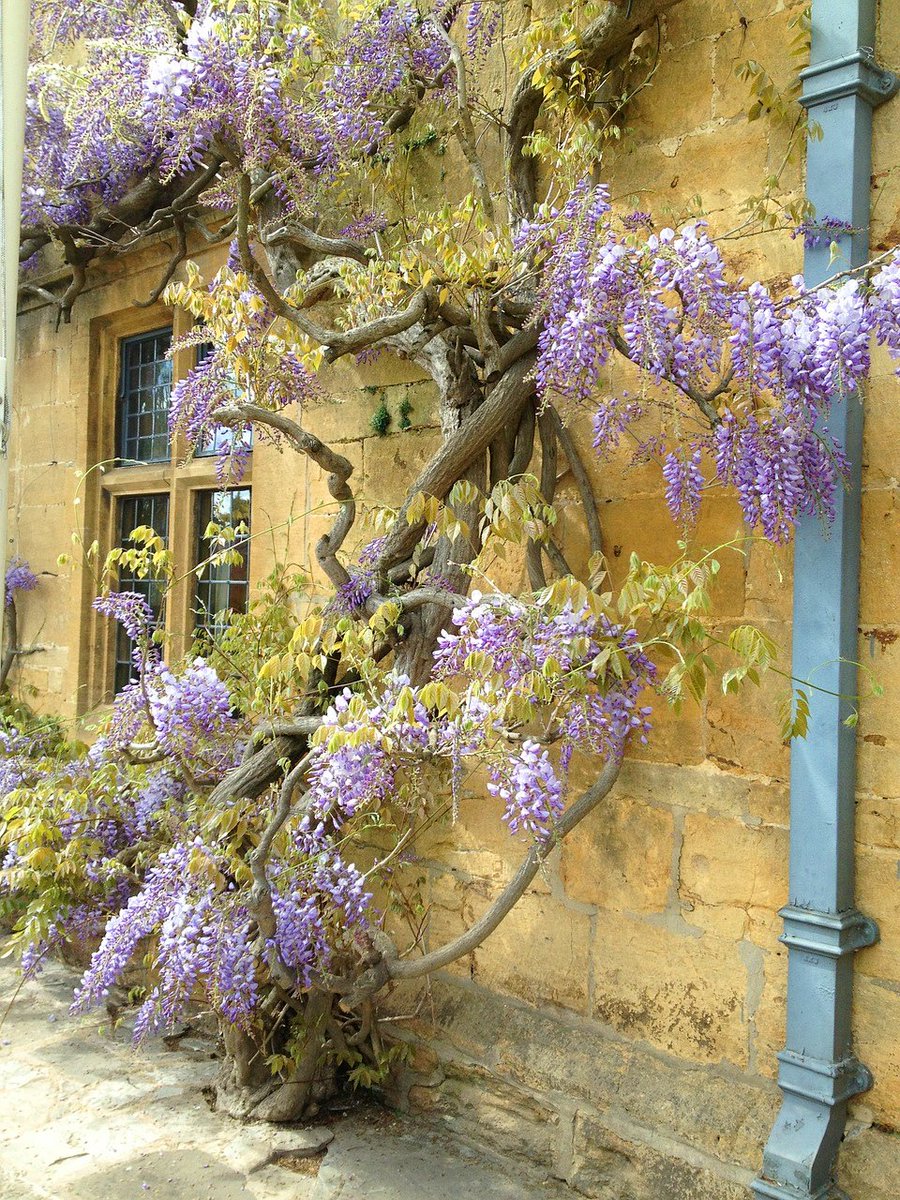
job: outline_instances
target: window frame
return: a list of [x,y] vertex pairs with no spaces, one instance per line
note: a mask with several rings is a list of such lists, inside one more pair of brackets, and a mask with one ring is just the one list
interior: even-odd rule
[[[168,538],[171,494],[167,491],[148,493],[132,493],[118,497],[116,505],[116,523],[118,530],[118,545],[125,546],[128,533],[139,525],[149,523],[168,545]],[[116,695],[131,681],[132,669],[127,670],[128,678],[123,679],[120,687],[120,668],[132,663],[131,657],[135,644],[118,622],[114,646],[113,679],[113,691]],[[165,530],[160,529],[160,522],[156,518],[147,523],[135,517],[133,522],[125,521],[125,507],[133,501],[137,507],[143,499],[152,503],[161,500],[165,502]],[[151,590],[159,581],[158,577],[137,578],[120,571],[119,590],[137,592],[145,596],[149,604]],[[127,658],[121,653],[127,647]],[[157,613],[157,617],[166,615]]]
[[[169,494],[169,547],[172,551],[175,581],[167,599],[165,615],[166,657],[175,660],[189,652],[193,637],[196,492],[205,490],[221,491],[214,456],[188,457],[188,447],[179,433],[171,440],[169,460],[122,464],[117,456],[120,449],[118,417],[123,364],[122,345],[127,339],[171,328],[173,342],[183,338],[192,329],[192,318],[182,310],[172,311],[159,304],[145,309],[133,308],[95,318],[90,323],[90,385],[88,403],[88,463],[95,464],[84,476],[79,514],[79,532],[86,548],[96,541],[99,549],[92,568],[82,574],[82,631],[79,654],[79,714],[111,702],[114,693],[116,625],[91,608],[101,585],[98,577],[107,551],[119,543],[119,502],[125,497],[165,492]],[[195,366],[195,348],[188,345],[173,355],[172,387]],[[240,487],[251,489],[251,514],[253,458],[251,453]]]
[[[245,576],[243,580],[231,578],[232,566],[228,564],[221,564],[227,568],[228,578],[214,581],[193,575],[192,603],[193,637],[221,627],[217,625],[200,621],[199,594],[204,585],[211,587],[217,584],[227,584],[229,588],[236,586],[241,587],[245,593],[245,612],[250,599],[250,539],[253,515],[252,488],[243,481],[238,485],[211,489],[197,488],[194,492],[194,563],[195,567],[208,556],[204,535],[205,527],[201,508],[208,496],[210,504],[209,521],[213,519],[213,496],[234,493],[246,493],[248,512],[248,533],[235,540],[234,546],[244,557],[243,571]],[[222,610],[217,609],[207,615],[211,616]],[[230,521],[235,516],[232,511]]]
[[[174,325],[169,323],[158,328],[120,338],[118,346],[119,382],[116,400],[116,423],[115,446],[117,459],[120,465],[125,466],[160,464],[171,462],[173,447],[166,430],[166,439],[168,454],[162,458],[133,456],[128,453],[128,434],[127,429],[129,414],[124,406],[132,394],[128,389],[128,372],[134,369],[135,364],[128,364],[124,351],[127,344],[140,346],[152,340],[156,340],[168,332],[170,345],[175,336]],[[174,363],[169,359],[171,381],[170,390],[174,383]],[[157,436],[155,432],[150,435],[151,440]],[[137,440],[141,441],[142,435],[137,433]],[[142,364],[138,363],[136,367],[141,368]],[[160,410],[153,409],[154,414]]]

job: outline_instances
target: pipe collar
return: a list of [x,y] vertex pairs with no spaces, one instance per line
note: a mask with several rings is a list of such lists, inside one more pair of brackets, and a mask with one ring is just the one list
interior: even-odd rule
[[858,97],[870,104],[873,108],[888,100],[900,90],[900,78],[893,72],[879,66],[871,55],[862,49],[852,54],[811,66],[800,73],[803,89],[799,102],[808,110],[829,102],[848,97]]

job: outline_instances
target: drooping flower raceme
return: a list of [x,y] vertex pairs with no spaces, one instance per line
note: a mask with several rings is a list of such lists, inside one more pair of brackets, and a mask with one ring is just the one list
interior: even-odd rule
[[491,769],[488,791],[506,803],[502,818],[513,834],[521,830],[535,837],[545,837],[564,810],[564,787],[554,768],[548,751],[530,739],[526,739],[518,751],[513,751],[503,760],[494,764]]
[[257,1001],[257,983],[249,933],[249,918],[246,910],[222,884],[215,856],[199,838],[188,844],[177,845],[163,854],[144,880],[142,888],[108,923],[101,943],[94,955],[74,998],[73,1011],[83,1011],[103,1002],[112,987],[120,981],[141,944],[153,934],[157,935],[155,958],[159,981],[138,1011],[134,1031],[135,1041],[177,1022],[197,986],[202,987],[228,1019],[237,1024],[249,1018]]
[[[827,431],[830,407],[850,395],[868,375],[872,337],[900,356],[900,252],[870,280],[838,279],[831,286],[809,290],[796,278],[790,291],[777,298],[762,284],[729,279],[722,256],[701,224],[647,233],[644,222],[627,221],[624,235],[616,230],[605,189],[581,187],[563,208],[522,229],[520,249],[545,261],[541,287],[547,314],[540,338],[537,376],[541,395],[588,402],[599,389],[601,370],[614,352],[640,367],[643,383],[638,401],[601,400],[595,424],[595,445],[602,455],[614,450],[628,424],[655,402],[668,425],[670,445],[660,444],[669,507],[684,525],[695,521],[708,463],[711,482],[735,483],[746,521],[772,540],[786,541],[799,517],[811,513],[831,516],[833,495],[844,474],[844,456]],[[685,438],[680,426],[699,417],[708,430]]]
[[37,587],[38,579],[26,561],[16,556],[11,559],[7,567],[5,578],[6,582],[5,599],[6,607],[12,603],[16,591],[30,591]]
[[[574,749],[620,759],[631,736],[647,739],[650,709],[639,701],[641,692],[655,682],[655,668],[638,643],[637,634],[584,607],[533,605],[504,594],[476,594],[452,615],[457,632],[442,633],[436,653],[432,683],[415,689],[404,676],[388,676],[382,691],[371,696],[346,690],[332,705],[316,738],[305,801],[311,819],[340,827],[357,816],[389,804],[414,807],[419,802],[416,767],[423,759],[448,765],[454,804],[466,762],[484,762],[488,767],[491,793],[503,802],[502,818],[512,831],[547,837],[563,809],[566,771]],[[557,764],[536,736],[561,744]],[[535,736],[519,734],[522,723],[535,725]],[[452,704],[448,698],[450,681],[457,685]]]
[[232,716],[228,689],[213,668],[198,657],[177,674],[163,666],[146,680],[149,714],[161,748],[167,753],[201,764],[206,771],[219,771],[234,764],[236,723]]
[[366,890],[364,876],[353,864],[344,860],[326,833],[323,823],[313,824],[307,819],[300,823],[293,836],[288,862],[273,871],[272,903],[276,919],[275,949],[284,964],[294,972],[301,986],[309,986],[314,971],[322,972],[330,969],[336,951],[349,945],[355,935],[367,929],[371,896]]
[[146,598],[138,592],[111,592],[94,600],[93,607],[98,612],[121,623],[125,631],[132,640],[137,641],[143,638],[148,638],[152,633],[155,622],[155,616]]

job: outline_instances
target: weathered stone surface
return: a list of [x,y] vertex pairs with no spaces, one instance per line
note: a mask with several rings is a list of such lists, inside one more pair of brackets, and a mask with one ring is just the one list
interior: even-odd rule
[[760,907],[774,913],[787,899],[788,830],[767,826],[751,827],[739,822],[698,813],[687,813],[684,824],[684,837],[680,861],[679,897],[691,907],[684,917],[689,923],[735,938],[743,936],[749,931],[752,908]]
[[900,1194],[900,1131],[871,1128],[860,1130],[851,1130],[840,1151],[838,1158],[837,1180],[851,1197],[864,1197],[868,1200],[895,1200]]
[[859,954],[854,964],[861,973],[900,984],[900,859],[895,849],[866,849],[859,852],[856,859],[857,901],[860,909],[877,920],[880,930],[879,942]]
[[757,785],[751,778],[729,770],[724,770],[716,764],[706,761],[698,765],[684,766],[668,763],[653,763],[626,761],[616,785],[616,791],[639,800],[660,801],[698,812],[717,813],[740,820],[745,817],[751,802],[751,794]]
[[773,937],[762,959],[763,980],[751,1020],[751,1060],[753,1068],[763,1078],[776,1079],[778,1071],[777,1054],[784,1049],[786,1034],[787,970],[787,949]]
[[573,1167],[568,1180],[577,1190],[593,1200],[694,1200],[745,1200],[751,1173],[732,1168],[727,1174],[723,1164],[690,1162],[647,1144],[627,1138],[609,1128],[603,1120],[579,1115],[575,1124]]
[[856,820],[857,840],[861,846],[892,850],[900,850],[900,797],[861,795],[857,799]]
[[736,1072],[719,1073],[706,1067],[691,1067],[679,1061],[635,1047],[628,1057],[624,1078],[613,1099],[611,1107],[622,1119],[667,1138],[698,1149],[731,1163],[751,1169],[757,1166],[761,1146],[766,1139],[781,1096],[771,1084],[761,1084],[753,1075]]
[[[707,755],[722,765],[736,767],[783,781],[789,776],[789,749],[782,741],[779,715],[779,702],[784,696],[784,680],[770,673],[762,677],[761,687],[744,688],[738,696],[710,695],[706,708],[707,728]],[[781,626],[762,627],[778,643],[781,639]]]
[[747,1061],[747,1028],[745,1018],[747,973],[736,944],[712,936],[690,937],[647,922],[599,914],[594,949],[594,1016],[628,1037],[645,1040],[659,1048],[693,1061],[716,1062],[724,1059],[742,1067]]
[[551,1107],[539,1102],[520,1089],[513,1088],[477,1067],[460,1068],[453,1064],[447,1066],[447,1076],[431,1109],[432,1114],[456,1134],[466,1136],[501,1153],[543,1165],[548,1170],[556,1160],[559,1116]]
[[365,441],[365,464],[363,473],[362,494],[368,495],[370,501],[379,505],[395,505],[401,503],[423,464],[437,450],[441,443],[440,432],[424,429],[388,435],[384,437],[370,436]]
[[[678,543],[683,535],[678,526],[660,510],[660,498],[652,496],[628,496],[622,499],[609,500],[601,506],[600,518],[605,537],[611,550],[607,550],[610,578],[615,587],[621,586],[628,571],[630,554],[634,552],[649,562],[665,566],[675,561],[680,553]],[[739,509],[733,497],[718,489],[706,499],[696,529],[691,533],[689,553],[699,551],[698,556],[710,548],[723,547],[717,556],[721,569],[711,590],[717,614],[724,619],[743,614],[745,594],[744,557],[725,548],[725,544],[744,537],[745,531]]]
[[567,908],[555,897],[529,894],[523,897],[508,916],[475,954],[474,977],[481,983],[535,1003],[556,1004],[586,1013],[588,1003],[588,971],[592,930],[590,916]]
[[[900,547],[900,495],[895,487],[870,487],[866,488],[862,495],[864,542],[860,581],[860,619],[864,635],[870,627],[872,642],[884,644],[885,639],[894,640],[900,607],[900,578],[897,571],[884,569],[888,563],[897,563]],[[880,654],[872,654],[865,661],[877,673]],[[897,470],[896,449],[894,445],[892,468]]]
[[617,790],[567,839],[562,848],[562,879],[568,895],[576,900],[615,911],[660,912],[666,907],[670,887],[674,825],[671,811],[637,801]]
[[853,1012],[855,1047],[857,1055],[873,1071],[875,1082],[874,1088],[864,1096],[866,1107],[872,1112],[874,1122],[893,1130],[900,1130],[900,1039],[895,1035],[900,1026],[900,991],[894,981],[882,981],[860,973],[855,978]]
[[522,1175],[517,1166],[506,1161],[488,1161],[473,1149],[444,1135],[440,1131],[408,1126],[393,1122],[380,1129],[375,1125],[348,1129],[338,1136],[320,1166],[310,1200],[457,1200],[464,1196],[501,1200],[576,1200],[570,1190],[552,1179]]
[[865,677],[861,676],[862,697],[859,706],[859,787],[861,791],[895,798],[900,796],[900,738],[893,698],[900,694],[900,626],[864,626],[859,651],[859,660],[867,666],[885,694],[876,696],[867,695],[868,687]]

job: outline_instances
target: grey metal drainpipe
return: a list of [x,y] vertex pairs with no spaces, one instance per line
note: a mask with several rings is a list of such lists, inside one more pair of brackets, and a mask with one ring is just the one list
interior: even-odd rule
[[[833,1182],[835,1157],[844,1132],[849,1098],[873,1086],[871,1074],[853,1055],[851,1017],[853,953],[878,939],[877,925],[857,910],[854,901],[855,730],[844,725],[852,703],[818,691],[812,693],[809,735],[792,747],[790,820],[791,830],[789,904],[781,911],[788,954],[787,1036],[785,1050],[778,1055],[782,1105],[765,1149],[761,1176],[751,1185],[756,1196],[780,1200],[827,1200],[844,1195]],[[867,262],[869,251],[872,109],[896,93],[900,80],[873,62],[877,0],[813,0],[811,64],[803,73],[803,103],[824,135],[807,146],[807,194],[819,219],[832,216],[850,224],[855,232],[840,239],[842,261],[830,265],[828,243],[806,251],[804,268],[807,285],[816,285],[843,267]],[[836,524],[825,534],[817,520],[806,521],[797,532],[794,566],[793,673],[843,697],[855,696],[858,635],[862,404],[854,397],[834,409],[829,427],[845,448],[853,471],[850,487],[838,496]]]

